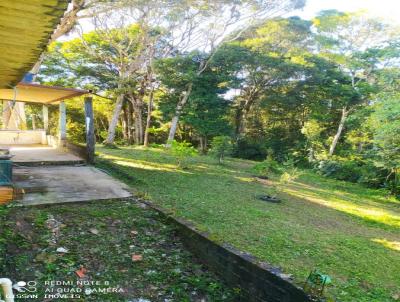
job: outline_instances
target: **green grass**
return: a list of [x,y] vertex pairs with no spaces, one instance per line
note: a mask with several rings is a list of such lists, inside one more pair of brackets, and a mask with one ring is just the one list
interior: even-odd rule
[[[281,184],[271,181],[256,180],[250,171],[255,162],[233,159],[227,160],[225,165],[219,166],[214,159],[204,156],[200,156],[190,159],[190,168],[185,170],[177,169],[175,158],[162,149],[149,149],[125,147],[118,149],[110,149],[99,147],[100,166],[109,167],[105,162],[112,162],[113,174],[120,177],[137,190],[139,195],[146,197],[178,216],[193,222],[199,229],[210,232],[215,240],[232,244],[243,251],[250,252],[261,259],[281,268],[286,273],[292,274],[300,286],[311,270],[316,268],[332,277],[334,283],[328,288],[328,293],[340,301],[380,301],[396,301],[396,296],[400,294],[400,203],[383,191],[367,189],[358,185],[323,178],[307,170],[296,180],[288,184]],[[257,199],[259,194],[270,194],[277,191],[283,202],[279,204],[268,203]]]
[[[0,276],[9,278],[15,281],[37,281],[39,299],[16,299],[16,301],[105,301],[109,302],[120,301],[203,301],[232,301],[235,296],[234,291],[226,286],[213,274],[208,271],[183,247],[172,226],[166,224],[156,212],[133,201],[104,201],[91,203],[62,205],[53,205],[45,207],[0,207]],[[73,299],[64,298],[46,299],[45,294],[51,293],[61,287],[67,290],[80,288],[76,285],[52,286],[46,285],[46,281],[67,281],[75,284],[79,280],[86,280],[101,283],[96,286],[84,286],[84,289],[116,288],[118,292],[105,293],[93,292],[89,294],[79,293],[80,297]],[[82,266],[87,270],[83,279],[79,279],[76,273]],[[55,232],[49,225],[53,218],[59,226],[59,231]],[[55,252],[58,247],[66,248],[69,252],[64,254]],[[132,261],[132,255],[142,255],[142,261]]]

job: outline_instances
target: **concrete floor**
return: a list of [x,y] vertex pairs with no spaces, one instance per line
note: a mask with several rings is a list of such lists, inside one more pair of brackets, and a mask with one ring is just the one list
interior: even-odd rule
[[17,164],[30,164],[37,163],[38,165],[46,163],[60,163],[58,164],[67,163],[77,163],[82,162],[82,159],[70,153],[65,152],[61,150],[45,145],[18,145],[4,146],[4,145],[0,147],[5,147],[10,149],[10,153],[15,156],[11,159]]
[[21,189],[26,193],[21,195],[20,203],[25,205],[52,204],[106,199],[123,198],[129,197],[132,195],[127,186],[101,171],[93,167],[87,166],[43,166],[41,167],[18,167],[14,168],[14,182],[17,188]]

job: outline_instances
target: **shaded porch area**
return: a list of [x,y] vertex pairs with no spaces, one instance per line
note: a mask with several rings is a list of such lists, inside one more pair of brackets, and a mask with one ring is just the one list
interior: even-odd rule
[[[86,145],[77,145],[67,141],[67,107],[64,100],[90,93],[83,90],[59,87],[53,87],[34,84],[21,83],[12,89],[0,89],[0,98],[3,102],[2,131],[0,129],[0,147],[11,159],[13,164],[12,175],[4,177],[7,181],[8,190],[14,191],[11,197],[21,205],[36,205],[126,198],[132,195],[127,186],[111,177],[106,173],[86,164],[94,164],[94,149],[95,145],[92,98],[89,94],[84,97],[85,115]],[[15,106],[19,102],[36,106],[36,113],[31,116],[31,123],[27,124],[17,106]],[[49,112],[53,113],[53,123],[50,123]],[[10,166],[9,160],[6,165]]]

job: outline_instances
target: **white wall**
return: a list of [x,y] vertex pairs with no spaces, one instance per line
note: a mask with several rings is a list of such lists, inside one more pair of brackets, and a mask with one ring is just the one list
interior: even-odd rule
[[43,130],[0,130],[0,145],[19,145],[40,144],[47,145],[47,141],[46,132]]

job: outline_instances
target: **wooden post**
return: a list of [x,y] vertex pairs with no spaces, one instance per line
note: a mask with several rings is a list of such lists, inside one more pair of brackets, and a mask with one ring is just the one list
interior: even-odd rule
[[66,147],[66,138],[67,140],[66,131],[66,106],[64,101],[61,101],[59,105],[59,141],[60,147]]
[[85,114],[86,136],[86,141],[87,157],[87,161],[90,165],[94,163],[95,149],[95,143],[94,122],[93,105],[92,98],[91,96],[87,96],[86,98],[85,96]]
[[48,107],[47,105],[43,105],[42,109],[43,119],[43,123],[44,129],[46,133],[46,135],[49,134],[49,120]]

